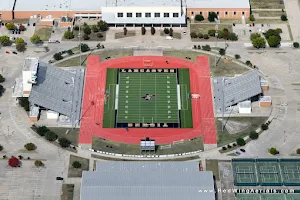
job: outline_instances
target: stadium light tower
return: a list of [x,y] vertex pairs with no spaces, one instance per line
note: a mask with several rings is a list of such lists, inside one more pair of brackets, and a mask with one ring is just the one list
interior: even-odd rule
[[[216,33],[215,31],[216,42],[216,46],[217,48],[218,36],[218,26],[220,22],[219,17],[218,15],[217,18],[214,19],[216,23],[215,27]],[[216,55],[215,53],[215,68],[217,66]]]

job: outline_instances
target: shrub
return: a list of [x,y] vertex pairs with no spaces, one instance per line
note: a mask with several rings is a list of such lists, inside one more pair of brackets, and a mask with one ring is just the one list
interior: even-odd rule
[[226,54],[226,50],[222,48],[219,50],[219,54],[222,56]]
[[36,149],[36,145],[32,143],[28,143],[24,145],[24,148],[29,151],[35,150]]
[[195,32],[191,32],[190,34],[191,38],[197,38],[197,34]]
[[45,133],[45,138],[49,141],[55,141],[58,137],[54,132],[50,131],[49,131]]
[[105,21],[101,20],[97,23],[97,24],[100,30],[103,31],[107,31],[109,29],[108,25]]
[[75,25],[73,29],[76,31],[79,31],[79,26],[77,25]]
[[91,34],[91,28],[88,26],[84,26],[83,30],[84,34],[88,35]]
[[210,51],[211,49],[210,45],[204,45],[203,47],[202,45],[202,49],[206,51]]
[[294,42],[293,45],[294,48],[299,48],[299,43],[298,42]]
[[6,80],[5,79],[1,73],[0,75],[0,83],[2,83]]
[[251,42],[252,41],[257,38],[260,38],[261,36],[261,34],[257,33],[251,33],[250,38]]
[[62,54],[59,52],[60,53],[55,53],[53,56],[54,59],[58,61],[58,60],[62,60],[63,58]]
[[68,56],[69,55],[73,55],[74,54],[72,50],[70,49],[68,50],[67,51]]
[[281,39],[277,36],[273,35],[275,36],[270,36],[267,41],[270,47],[271,47],[275,48],[280,46],[280,43]]
[[277,149],[272,147],[272,148],[269,149],[269,153],[273,155],[274,155],[278,154],[278,150]]
[[237,137],[236,142],[239,146],[244,146],[246,143],[244,139],[242,138],[238,138]]
[[155,33],[156,32],[154,27],[151,27],[151,35],[154,35]]
[[5,25],[8,30],[12,30],[16,28],[15,24],[13,22],[9,22],[11,23],[8,23]]
[[209,35],[208,34],[204,34],[203,37],[205,39],[209,39]]
[[258,139],[259,135],[256,131],[252,131],[249,135],[249,138],[254,139]]
[[19,52],[24,52],[26,49],[25,43],[20,43],[16,45],[16,50]]
[[278,36],[281,40],[280,34],[274,29],[271,29],[267,30],[264,34],[265,37],[268,41],[269,37],[274,36]]
[[261,127],[262,130],[267,130],[268,129],[268,125],[266,124],[262,124]]
[[0,44],[4,46],[6,46],[10,45],[10,38],[8,36],[4,35],[2,36],[0,36]]
[[126,27],[124,27],[123,30],[123,34],[126,35],[127,35],[127,31],[128,32]]
[[67,39],[73,39],[74,37],[74,35],[72,31],[66,31],[64,34],[64,38]]
[[26,97],[20,97],[19,99],[18,97],[18,102],[20,106],[24,108],[25,111],[29,111],[30,110],[28,98]]
[[97,37],[99,38],[103,38],[103,34],[101,33],[97,33]]
[[218,33],[218,34],[217,38],[222,39],[224,36],[224,31],[223,30],[219,30]]
[[74,161],[72,164],[73,167],[76,168],[81,168],[82,165],[81,164],[79,161]]
[[238,145],[235,143],[233,143],[234,148],[236,146]]
[[164,28],[164,32],[165,34],[169,34],[170,30],[168,28]]
[[210,22],[214,22],[216,18],[218,18],[217,14],[214,12],[209,12],[208,19]]
[[235,54],[235,59],[240,59],[242,57],[238,54]]
[[255,18],[253,14],[251,14],[249,18],[250,21],[255,21]]
[[286,15],[281,15],[281,20],[283,21],[287,21],[288,20]]
[[91,38],[86,34],[84,34],[83,37],[84,40],[89,40]]
[[59,141],[58,139],[60,146],[66,148],[64,147],[69,147],[71,143],[72,142],[65,138],[59,138]]
[[[229,33],[228,38],[228,40],[235,41],[239,40],[238,39],[238,35],[234,33]],[[224,35],[224,37],[225,37],[225,36]]]
[[247,60],[246,63],[246,65],[252,67],[252,65],[251,61]]
[[208,34],[209,36],[213,36],[214,37],[216,33],[216,30],[212,29],[210,30],[208,30]]
[[296,151],[297,154],[300,154],[300,149],[299,147]]
[[227,146],[228,148],[232,148],[232,147],[229,143]]
[[14,43],[17,44],[24,44],[25,43],[24,39],[20,38],[18,38],[14,40]]
[[199,48],[197,49],[201,49],[201,46],[200,45],[196,46]]
[[173,29],[171,27],[169,30],[169,36],[173,37]]
[[195,16],[195,20],[198,21],[203,21],[204,19],[204,17],[202,15],[198,14],[196,15]]
[[36,130],[37,134],[39,134],[40,136],[44,136],[46,132],[51,131],[45,126],[39,126],[39,128],[38,126]]
[[[193,48],[196,49],[197,49],[197,45],[194,45]],[[1,74],[1,76],[2,76],[2,75]]]
[[146,34],[146,30],[145,27],[142,27],[141,29],[142,35],[145,35]]
[[282,29],[280,28],[278,28],[274,30],[279,34],[282,33]]
[[80,47],[79,45],[79,47],[81,51],[82,52],[86,52],[90,50],[89,46],[86,44],[82,43]]
[[44,166],[44,163],[40,160],[35,160],[34,164],[36,167],[40,167]]
[[203,38],[204,37],[202,33],[199,33],[198,36],[198,38]]
[[227,147],[223,146],[222,149],[223,150],[227,150]]
[[94,33],[100,32],[99,31],[99,27],[96,25],[92,25],[92,28],[91,28]]
[[256,49],[265,48],[266,47],[266,43],[265,39],[261,37],[256,37],[258,38],[253,39],[252,42],[253,47],[258,48]]
[[22,24],[20,24],[19,27],[20,31],[25,31],[26,29],[24,25]]
[[1,144],[0,147],[0,153],[3,149],[3,146]]
[[30,41],[34,44],[36,44],[40,42],[41,40],[40,36],[39,36],[35,34],[30,38]]

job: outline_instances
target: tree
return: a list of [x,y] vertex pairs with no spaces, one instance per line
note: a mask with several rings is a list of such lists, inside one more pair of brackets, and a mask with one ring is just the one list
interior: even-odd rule
[[101,20],[100,20],[97,25],[98,25],[99,29],[102,31],[107,31],[109,29],[108,25],[105,21]]
[[268,129],[268,125],[266,124],[262,124],[261,127],[262,130],[267,130]]
[[196,15],[195,16],[195,20],[198,21],[203,21],[204,19],[204,17],[202,15],[198,14]]
[[92,31],[95,33],[99,32],[99,27],[96,25],[92,25]]
[[73,55],[74,54],[72,50],[73,49],[69,49],[68,51],[67,49],[67,54],[69,55]]
[[18,167],[19,165],[19,159],[13,156],[8,160],[8,165],[12,167]]
[[261,37],[258,37],[252,40],[252,42],[253,46],[258,49],[261,48],[265,48],[266,44],[266,43],[265,39]]
[[17,45],[20,44],[25,44],[25,43],[24,39],[20,38],[16,38],[18,39],[15,39],[14,43]]
[[164,32],[165,34],[169,34],[169,32],[170,32],[168,28],[164,28]]
[[59,52],[60,53],[55,53],[53,56],[54,59],[58,61],[58,60],[62,60],[63,58],[62,54]]
[[35,34],[30,38],[30,41],[34,44],[36,44],[40,42],[41,40],[40,36],[39,36]]
[[275,155],[279,153],[277,149],[272,147],[272,148],[269,149],[269,153],[273,155]]
[[79,161],[74,161],[72,164],[73,167],[76,168],[81,168],[82,165],[81,164]]
[[209,39],[209,35],[208,34],[204,34],[203,37],[205,39]]
[[218,17],[216,13],[214,12],[209,12],[208,19],[210,22],[214,22],[216,20],[214,19],[218,19]]
[[240,59],[242,57],[238,54],[235,54],[235,59]]
[[258,139],[259,135],[256,131],[252,131],[251,133],[250,131],[249,138],[254,139]]
[[173,37],[173,29],[171,27],[169,30],[169,36]]
[[249,18],[250,21],[255,21],[255,18],[253,14],[251,14]]
[[45,138],[49,141],[55,141],[58,137],[54,132],[50,131],[49,131],[45,133]]
[[[222,36],[222,38],[227,40],[228,39],[229,39],[230,32],[229,31],[226,27],[225,29],[224,27],[223,32],[221,32]],[[218,32],[218,34],[219,34],[219,33]]]
[[210,30],[208,30],[208,35],[214,37],[216,33],[216,30],[212,29]]
[[15,24],[12,22],[6,24],[6,28],[9,30],[12,30],[16,28]]
[[145,35],[146,34],[146,30],[145,27],[142,27],[141,29],[142,35]]
[[8,46],[10,43],[10,38],[8,36],[2,35],[4,36],[0,36],[0,44],[4,46]]
[[276,28],[275,31],[279,34],[283,33],[281,28]]
[[210,45],[204,45],[203,47],[202,45],[202,49],[206,51],[210,51],[211,49]]
[[279,32],[274,29],[271,29],[267,30],[264,34],[265,38],[268,40],[270,36],[278,36],[281,40],[280,33],[277,33]]
[[123,30],[123,34],[126,35],[127,35],[127,31],[128,32],[126,27],[124,27]]
[[198,36],[199,38],[203,38],[204,37],[202,33],[199,33]]
[[1,144],[0,147],[0,153],[3,149],[3,146]]
[[28,143],[24,145],[24,148],[26,148],[26,150],[31,151],[36,149],[36,145],[32,143]]
[[89,35],[85,34],[83,36],[84,41],[85,40],[89,40],[90,39]]
[[63,148],[68,147],[69,147],[71,143],[72,142],[65,138],[59,138],[59,140],[58,140],[60,145],[62,146],[60,147],[65,147]]
[[[233,41],[237,41],[238,39],[238,35],[234,33],[229,33],[228,38],[229,40]],[[225,36],[224,35],[224,37],[225,37]]]
[[299,48],[299,43],[298,42],[294,42],[293,45],[294,48]]
[[40,160],[35,160],[34,164],[36,167],[40,167],[44,166],[44,163]]
[[21,43],[16,45],[16,50],[19,52],[24,52],[26,49],[25,43]]
[[79,26],[77,25],[75,25],[73,29],[73,30],[78,31],[79,31]]
[[155,33],[156,32],[154,27],[151,27],[151,35],[154,35]]
[[296,151],[297,154],[300,154],[300,149],[299,147]]
[[89,46],[86,44],[82,43],[81,46],[79,46],[81,50],[81,52],[86,52],[90,50]]
[[0,75],[0,83],[2,83],[6,80],[5,79],[1,73]]
[[99,38],[103,38],[103,34],[101,33],[97,33],[97,37]]
[[88,35],[91,34],[91,28],[87,25],[88,26],[84,26],[83,30],[84,34]]
[[275,36],[270,36],[268,40],[267,40],[270,47],[271,47],[275,48],[280,46],[280,41],[281,41],[279,37],[274,35]]
[[286,15],[281,15],[281,20],[283,21],[287,21],[288,20]]
[[226,54],[226,50],[222,48],[219,50],[219,54],[222,56]]
[[20,97],[19,99],[18,97],[18,102],[20,106],[24,108],[25,111],[29,111],[30,109],[28,98],[29,97]]
[[22,24],[20,24],[19,27],[20,31],[25,31],[26,29],[24,25]]
[[46,132],[51,131],[45,126],[39,126],[36,130],[36,131],[40,136],[44,136]]
[[261,37],[261,34],[257,33],[252,33],[250,36],[250,40],[252,41],[257,38]]
[[246,143],[244,139],[239,137],[239,138],[236,139],[236,143],[240,146],[244,146]]
[[73,39],[74,37],[74,35],[72,31],[66,31],[64,34],[64,38],[67,39]]
[[197,34],[195,32],[191,32],[190,34],[191,38],[197,38]]

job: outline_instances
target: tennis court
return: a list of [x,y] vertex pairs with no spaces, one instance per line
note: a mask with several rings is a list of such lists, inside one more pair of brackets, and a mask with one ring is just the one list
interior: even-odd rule
[[259,183],[260,181],[260,185],[282,185],[281,173],[280,172],[279,162],[276,160],[270,160],[258,159],[256,165],[257,172]]
[[[300,160],[290,159],[281,159],[280,164],[283,180],[284,184],[287,185],[293,186],[294,185],[300,185]],[[299,162],[294,162],[297,161]]]
[[285,196],[287,195],[284,194],[261,194],[261,200],[285,200],[286,198]]
[[245,194],[239,193],[236,195],[236,199],[239,200],[261,200],[260,198],[260,194]]
[[255,168],[255,164],[253,161],[243,162],[234,162],[234,160],[232,164],[234,175],[234,179],[235,185],[242,186],[246,186],[257,185],[257,177]]
[[293,194],[289,193],[291,194],[286,194],[286,200],[300,200],[300,194]]
[[264,193],[258,194],[251,194],[240,193],[236,194],[236,200],[300,200],[300,194],[291,194],[293,193],[287,194],[268,194]]

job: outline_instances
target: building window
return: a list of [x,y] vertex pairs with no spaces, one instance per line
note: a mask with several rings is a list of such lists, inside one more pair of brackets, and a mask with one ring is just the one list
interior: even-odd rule
[[136,13],[136,17],[138,18],[142,17],[142,13]]
[[132,17],[132,13],[127,13],[127,17]]
[[225,12],[225,15],[228,15],[228,12]]
[[173,13],[173,17],[175,18],[179,17],[179,13]]
[[202,15],[202,11],[201,10],[200,15]]
[[151,13],[145,13],[145,17],[149,17],[147,18],[151,17]]
[[236,12],[234,12],[234,15],[236,15]]
[[242,16],[243,15],[246,13],[242,12]]
[[164,13],[164,17],[167,18],[169,17],[169,13]]
[[123,13],[117,13],[117,16],[121,18],[122,16],[123,18]]
[[160,17],[160,13],[155,13],[155,17],[158,17],[156,18]]
[[195,12],[191,11],[191,14],[194,15],[194,13]]

